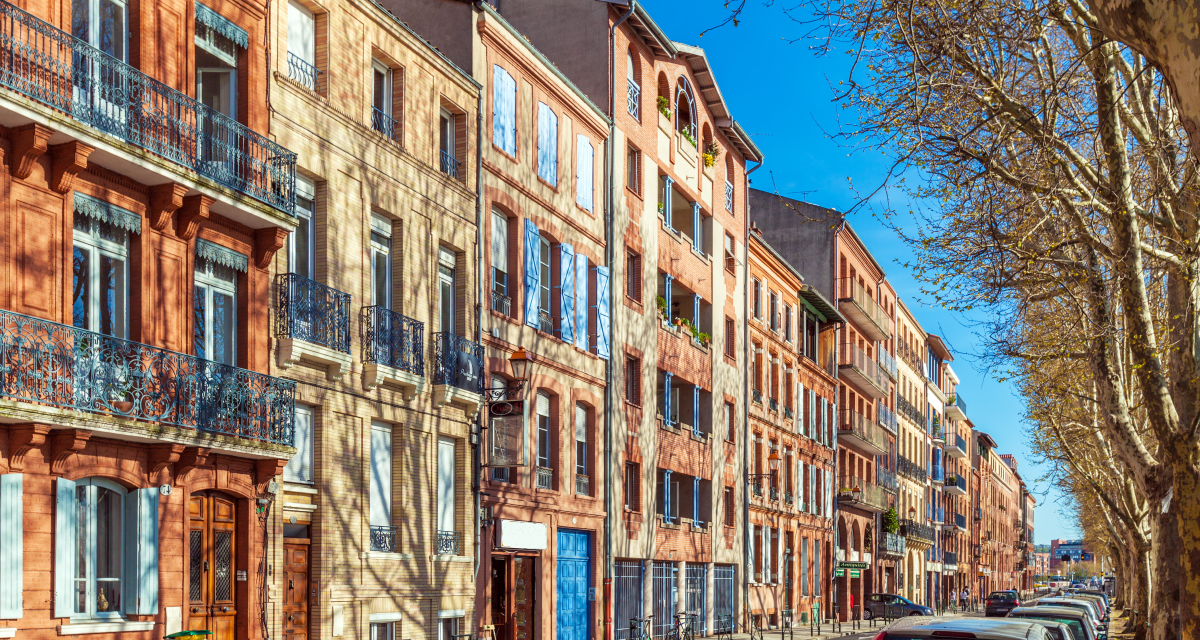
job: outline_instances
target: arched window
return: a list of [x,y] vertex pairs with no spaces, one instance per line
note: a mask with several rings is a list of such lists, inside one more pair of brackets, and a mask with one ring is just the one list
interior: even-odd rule
[[669,82],[665,73],[660,72],[658,76],[658,92],[656,109],[667,118],[671,118],[671,102]]
[[678,80],[676,89],[675,104],[677,129],[688,134],[694,144],[696,136],[696,123],[697,119],[694,96],[690,84],[686,78],[681,76]]

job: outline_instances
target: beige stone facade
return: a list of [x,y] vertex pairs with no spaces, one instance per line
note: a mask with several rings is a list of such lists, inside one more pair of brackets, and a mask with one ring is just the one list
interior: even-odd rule
[[[477,203],[475,198],[478,85],[377,4],[346,0],[318,3],[295,1],[272,3],[271,133],[298,153],[298,228],[274,262],[272,365],[275,374],[297,381],[297,426],[304,441],[286,471],[278,505],[284,518],[282,538],[276,540],[276,570],[289,574],[279,591],[272,591],[274,633],[289,637],[435,640],[466,632],[473,617],[476,523],[472,480],[474,421],[481,404],[480,374]],[[306,578],[306,593],[290,586]]]

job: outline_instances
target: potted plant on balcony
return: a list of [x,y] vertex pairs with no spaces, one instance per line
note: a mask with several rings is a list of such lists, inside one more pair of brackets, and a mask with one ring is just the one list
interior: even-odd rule
[[882,516],[882,526],[885,533],[892,534],[896,534],[899,530],[899,520],[898,515],[894,508],[890,507]]
[[685,127],[680,129],[679,132],[693,147],[697,147],[698,144],[694,136],[689,129]]
[[666,301],[661,295],[656,298],[656,305],[659,313],[665,322],[670,322],[669,314]]
[[716,159],[720,156],[722,149],[714,142],[710,142],[708,146],[703,150],[701,155],[706,168],[710,168],[714,166]]
[[666,96],[658,96],[656,104],[659,112],[667,118],[671,118],[670,101]]

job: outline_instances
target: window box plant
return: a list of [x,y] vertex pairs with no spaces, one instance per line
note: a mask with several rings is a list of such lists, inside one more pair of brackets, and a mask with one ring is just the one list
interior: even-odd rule
[[658,96],[656,104],[659,112],[664,116],[669,119],[672,114],[670,108],[670,103],[668,98],[664,96]]
[[722,151],[719,145],[714,142],[712,142],[703,150],[701,155],[705,168],[710,168],[714,166],[716,160],[720,155]]

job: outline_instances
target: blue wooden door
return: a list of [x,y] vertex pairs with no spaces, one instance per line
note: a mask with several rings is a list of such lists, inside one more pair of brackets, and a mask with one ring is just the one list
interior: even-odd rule
[[559,529],[557,547],[556,601],[556,616],[557,640],[589,640],[590,632],[590,604],[589,600],[590,572],[590,532],[565,529]]

